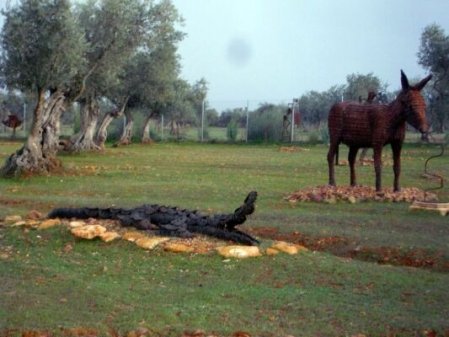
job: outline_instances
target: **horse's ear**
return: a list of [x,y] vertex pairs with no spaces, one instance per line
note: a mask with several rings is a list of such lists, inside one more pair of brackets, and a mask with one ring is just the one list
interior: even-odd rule
[[403,71],[402,69],[401,72],[401,81],[402,89],[405,90],[409,88],[410,87],[407,77]]
[[423,88],[429,81],[432,77],[432,75],[428,75],[428,76],[415,85],[413,86],[418,90],[422,90]]

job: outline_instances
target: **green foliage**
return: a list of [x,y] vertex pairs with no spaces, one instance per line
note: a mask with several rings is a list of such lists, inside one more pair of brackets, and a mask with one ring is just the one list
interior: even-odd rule
[[252,141],[261,142],[259,141],[268,142],[277,142],[282,140],[282,117],[286,110],[286,106],[277,106],[270,104],[263,104],[260,108],[250,114],[249,119],[248,139]]
[[214,125],[220,127],[226,127],[232,120],[236,121],[239,127],[243,127],[246,126],[246,110],[242,108],[236,108],[234,109],[229,109],[222,112],[218,118],[218,119]]
[[343,86],[332,86],[329,90],[324,92],[312,91],[302,95],[299,99],[298,106],[299,104],[299,109],[303,123],[314,126],[318,126],[326,120],[330,109],[333,104],[341,100],[344,88]]
[[443,28],[436,24],[432,24],[424,28],[421,37],[421,43],[418,55],[418,60],[421,65],[432,72],[438,75],[445,72],[449,67],[449,36],[446,35]]
[[120,77],[123,91],[122,95],[130,95],[130,106],[147,106],[152,107],[156,110],[160,109],[169,102],[173,100],[174,92],[173,82],[178,78],[179,66],[176,54],[176,49],[172,46],[164,48],[158,48],[150,53],[146,52],[140,52],[130,59],[123,73]]
[[139,48],[137,52],[127,60],[125,67],[119,76],[119,85],[111,90],[111,95],[117,97],[130,96],[129,104],[131,107],[140,106],[145,106],[153,109],[153,113],[158,114],[174,99],[174,83],[179,76],[180,67],[177,52],[177,43],[185,36],[175,28],[182,21],[175,7],[168,1],[161,1],[153,6],[149,12],[149,18],[151,31],[148,32],[148,38],[145,42],[145,48]]
[[298,105],[303,123],[310,126],[321,128],[321,124],[327,120],[328,113],[332,105],[343,100],[341,99],[359,101],[359,97],[362,102],[366,100],[370,91],[374,92],[380,96],[382,91],[382,98],[377,97],[377,100],[387,101],[390,96],[386,91],[387,85],[382,83],[374,74],[370,73],[366,75],[358,74],[351,74],[347,76],[347,84],[334,86],[326,91],[321,92],[312,90],[302,95],[299,99]]
[[1,44],[2,48],[1,71],[8,86],[22,90],[47,90],[51,88],[67,88],[71,86],[76,75],[84,69],[85,63],[84,55],[87,49],[87,45],[80,28],[71,11],[71,4],[69,0],[24,0],[8,11],[4,11],[5,21],[3,28]]
[[325,126],[323,126],[319,129],[321,141],[326,145],[329,144],[329,139],[330,139],[329,135],[329,131],[327,125]]
[[308,133],[308,138],[307,142],[310,144],[316,144],[320,143],[320,134],[318,130],[313,130]]
[[168,102],[168,104],[164,110],[164,114],[168,120],[181,121],[194,125],[200,125],[201,123],[199,116],[201,116],[201,105],[198,111],[198,102],[196,102],[192,99],[193,95],[192,86],[186,81],[182,79],[178,79],[173,83],[174,93],[173,99]]
[[206,111],[206,115],[205,117],[207,121],[207,124],[213,126],[217,126],[219,118],[220,118],[219,114],[217,110],[213,108],[207,108]]
[[201,79],[195,82],[191,87],[190,93],[189,95],[189,99],[194,108],[198,113],[198,117],[200,117],[202,109],[203,102],[205,101],[207,94],[208,88],[208,84],[205,78],[201,78]]
[[[117,96],[117,90],[121,91],[121,96],[127,96],[126,89],[119,90],[125,83],[119,77],[130,58],[135,54],[138,47],[142,48],[151,41],[155,40],[159,26],[156,22],[157,18],[150,3],[138,0],[103,0],[99,1],[88,1],[79,5],[80,24],[84,29],[90,47],[86,55],[89,70],[94,70],[87,80],[87,90],[98,95],[114,92]],[[110,97],[116,101],[121,101],[116,97]]]
[[308,134],[306,142],[313,145],[320,144],[328,145],[329,141],[329,134],[328,129],[326,125],[322,126],[319,127],[321,128],[310,130]]
[[347,84],[344,91],[344,99],[364,102],[367,98],[370,91],[376,94],[382,91],[383,93],[386,89],[387,85],[381,83],[380,79],[372,73],[365,74],[367,75],[359,74],[351,74],[347,76]]
[[418,55],[418,62],[427,70],[431,72],[433,76],[432,85],[426,88],[429,104],[429,110],[434,127],[437,131],[442,132],[449,127],[449,79],[448,75],[449,69],[449,35],[446,35],[442,27],[435,24],[426,27],[423,32],[421,38],[421,43]]
[[238,132],[239,129],[236,121],[235,120],[231,120],[228,124],[226,129],[226,133],[228,141],[235,142],[237,138]]

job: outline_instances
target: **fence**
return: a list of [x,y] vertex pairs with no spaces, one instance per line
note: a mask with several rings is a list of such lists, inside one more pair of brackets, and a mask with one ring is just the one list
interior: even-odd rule
[[[258,141],[293,142],[303,140],[304,127],[297,123],[291,123],[293,111],[295,121],[298,122],[298,108],[292,109],[287,100],[282,101],[278,100],[273,103],[265,103],[258,101],[240,100],[238,101],[217,101],[205,102],[202,107],[195,111],[196,116],[185,119],[173,119],[167,114],[156,117],[150,123],[150,138],[156,141],[179,140],[206,142],[239,142]],[[69,137],[79,130],[79,116],[77,112],[68,110],[62,117],[60,134],[65,137]],[[22,138],[26,137],[32,122],[32,107],[28,106],[24,111],[16,114],[25,122],[16,131],[15,138]],[[133,111],[134,126],[133,131],[133,141],[138,142],[142,139],[142,131],[145,118],[145,111],[141,109]],[[108,141],[116,141],[120,136],[126,121],[124,116],[114,121],[108,128]],[[12,137],[12,130],[0,123],[0,137],[7,138]],[[311,138],[317,138],[315,134]]]
[[[327,143],[328,139],[327,125],[323,123],[319,125],[305,125],[301,123],[299,107],[292,102],[287,100],[265,103],[258,101],[238,100],[240,101],[211,101],[206,103],[195,112],[196,117],[188,119],[172,119],[169,114],[159,116],[151,121],[149,135],[153,141],[171,141],[226,142],[275,142],[292,143],[296,142]],[[60,134],[64,137],[69,137],[79,130],[79,115],[73,111],[68,111],[62,116]],[[133,142],[140,142],[143,137],[142,133],[145,116],[145,110],[135,110],[133,114],[134,125],[133,130]],[[32,107],[28,106],[26,111],[17,115],[25,121],[16,131],[15,137],[24,139],[27,135],[32,121]],[[108,128],[108,142],[114,142],[119,139],[126,121],[124,117],[114,121]],[[0,137],[5,139],[12,137],[12,130],[0,123]],[[407,139],[415,139],[413,135]],[[1,116],[3,121],[5,116]]]

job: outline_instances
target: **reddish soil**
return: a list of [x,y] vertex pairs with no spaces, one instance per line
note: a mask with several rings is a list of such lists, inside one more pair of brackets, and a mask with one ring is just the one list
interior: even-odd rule
[[430,269],[434,271],[445,272],[449,272],[449,259],[442,254],[429,251],[422,249],[416,249],[407,251],[392,247],[378,247],[360,246],[358,242],[342,237],[337,236],[321,237],[311,237],[297,231],[293,232],[279,232],[278,228],[264,227],[259,228],[252,228],[250,233],[261,238],[284,241],[302,245],[311,250],[331,253],[337,256],[356,259],[383,264],[387,264]]
[[[312,250],[328,252],[338,256],[380,263],[430,269],[443,272],[449,272],[449,259],[442,254],[423,249],[403,250],[392,247],[373,247],[363,246],[354,240],[342,237],[311,237],[299,232],[281,233],[275,228],[257,228],[252,230],[252,234],[261,237],[301,244]],[[382,193],[376,192],[374,188],[366,186],[339,186],[335,187],[329,186],[317,186],[297,191],[286,197],[290,203],[303,202],[337,202],[341,201],[353,203],[367,201],[394,202],[411,202],[417,200],[437,200],[436,195],[416,188],[404,188],[399,192],[393,192],[390,188],[385,188]]]

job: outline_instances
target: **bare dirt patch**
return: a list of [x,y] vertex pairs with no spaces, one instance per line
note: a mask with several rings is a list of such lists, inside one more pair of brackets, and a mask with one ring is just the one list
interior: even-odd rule
[[[275,228],[257,228],[252,230],[252,234],[268,239],[285,241],[300,244],[312,250],[328,252],[341,257],[352,258],[384,264],[407,266],[431,269],[436,271],[449,272],[449,258],[442,253],[423,249],[406,250],[393,247],[373,247],[363,246],[358,242],[349,238],[336,236],[324,237],[311,237],[299,232],[281,233]],[[363,186],[339,186],[335,187],[326,185],[303,189],[292,193],[285,198],[289,203],[306,202],[317,202],[328,203],[345,202],[354,203],[366,201],[389,202],[404,202],[423,201],[434,202],[438,200],[437,196],[433,193],[424,191],[418,188],[404,188],[399,192],[395,192],[389,187],[378,193],[373,187]]]
[[434,252],[424,249],[403,250],[393,247],[377,247],[361,246],[357,241],[347,238],[338,236],[318,237],[309,236],[297,231],[291,232],[281,232],[276,228],[268,227],[252,228],[250,233],[261,238],[288,242],[304,246],[313,251],[320,251],[330,253],[340,257],[357,259],[382,264],[387,264],[430,269],[434,271],[445,272],[449,272],[449,259],[440,252]]

